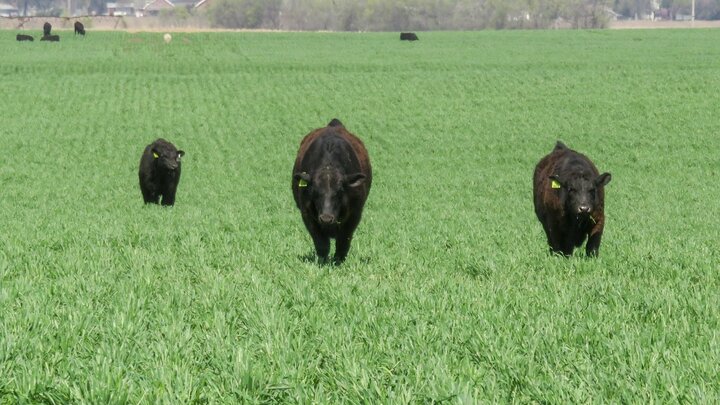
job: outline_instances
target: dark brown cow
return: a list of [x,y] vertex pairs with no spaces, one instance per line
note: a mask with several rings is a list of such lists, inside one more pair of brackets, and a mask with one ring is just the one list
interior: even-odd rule
[[409,32],[404,32],[400,34],[400,40],[415,41],[419,40],[419,39],[415,33]]
[[181,157],[186,153],[178,149],[171,143],[161,138],[156,140],[151,144],[146,146],[141,158],[139,170],[139,180],[141,190],[145,204],[151,203],[158,204],[162,195],[162,206],[170,206],[174,205],[176,192],[181,173]]
[[51,30],[52,26],[49,22],[45,22],[43,26],[43,36],[47,36],[51,35]]
[[34,37],[24,34],[17,34],[16,36],[16,40],[19,41],[34,41]]
[[611,173],[600,174],[595,166],[586,156],[568,148],[562,142],[558,141],[553,151],[541,159],[535,168],[533,193],[536,214],[545,231],[551,251],[568,256],[572,255],[574,248],[581,246],[587,237],[586,256],[597,256],[604,227],[604,188],[611,180]]
[[74,31],[75,35],[80,34],[84,36],[85,36],[85,31],[84,26],[81,22],[77,21],[74,24]]
[[303,221],[313,240],[317,255],[323,263],[328,259],[331,237],[336,240],[334,263],[339,264],[344,261],[349,251],[353,234],[361,219],[363,208],[371,187],[372,173],[368,153],[361,140],[346,130],[340,120],[334,119],[326,127],[317,129],[311,132],[302,140],[294,166],[292,180],[292,191],[297,206],[300,210]]
[[46,35],[41,38],[41,42],[42,41],[59,42],[60,38],[59,39],[59,35]]

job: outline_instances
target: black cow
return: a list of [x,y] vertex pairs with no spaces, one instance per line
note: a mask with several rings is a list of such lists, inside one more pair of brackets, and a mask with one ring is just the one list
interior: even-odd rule
[[34,41],[34,37],[30,35],[22,34],[17,34],[16,39],[18,41]]
[[45,36],[49,36],[51,33],[51,29],[52,27],[50,23],[49,22],[45,22],[43,26],[43,35]]
[[414,41],[419,40],[419,39],[415,33],[409,32],[404,32],[400,34],[400,40]]
[[84,26],[81,22],[77,21],[74,24],[74,31],[75,35],[80,34],[84,36],[85,35],[85,31]]
[[59,35],[46,35],[41,38],[41,41],[44,41],[59,42],[59,39],[60,41]]
[[363,208],[371,187],[372,173],[368,154],[361,140],[346,130],[340,120],[334,119],[326,127],[317,129],[311,132],[302,140],[294,166],[292,180],[292,189],[295,202],[300,211],[304,223],[313,240],[316,252],[321,261],[326,262],[330,251],[330,238],[337,240],[333,263],[339,264],[344,261],[348,253],[354,232],[360,222]]
[[181,157],[186,153],[178,149],[171,143],[161,138],[156,140],[151,144],[146,146],[140,161],[139,174],[139,181],[141,190],[145,204],[151,203],[158,204],[162,195],[162,206],[170,206],[174,205],[176,192],[181,173]]
[[541,159],[535,168],[533,189],[535,212],[545,231],[551,252],[571,256],[575,247],[580,247],[587,237],[586,256],[597,256],[604,227],[604,188],[611,180],[611,173],[600,174],[594,164],[586,156],[568,148],[563,142],[558,141],[553,151]]

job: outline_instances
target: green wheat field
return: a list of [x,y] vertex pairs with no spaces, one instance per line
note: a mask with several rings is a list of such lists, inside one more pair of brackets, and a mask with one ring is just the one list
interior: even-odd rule
[[[720,114],[720,30],[448,32],[418,33],[420,42],[400,42],[397,33],[176,33],[167,45],[160,33],[89,32],[84,40],[62,30],[60,43],[16,43],[14,31],[0,31],[0,403],[369,403],[714,403],[720,401]],[[319,265],[291,194],[292,165],[302,136],[336,118],[365,142],[373,165],[373,186],[347,261],[341,266]],[[532,169],[558,140],[587,155],[614,179],[606,188],[606,228],[598,259],[551,256],[532,204]],[[136,173],[143,147],[161,136],[186,151],[175,207],[143,206]]]

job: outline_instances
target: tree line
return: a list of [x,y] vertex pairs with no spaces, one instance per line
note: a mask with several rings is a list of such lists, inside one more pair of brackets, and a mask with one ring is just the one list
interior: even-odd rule
[[[548,28],[559,26],[578,28],[603,28],[613,18],[674,18],[679,15],[690,15],[691,0],[477,0],[214,0],[209,12],[210,21],[214,26],[230,28],[257,28],[299,30],[364,31],[509,29],[522,28]],[[720,19],[720,0],[696,0],[696,17],[702,19]]]
[[[673,19],[691,14],[691,0],[211,0],[207,16],[211,26],[225,28],[254,28],[296,30],[364,31],[445,30],[508,29],[567,27],[578,28],[603,28],[614,18],[640,19],[651,18]],[[40,11],[40,15],[61,15],[68,0],[18,0],[21,11],[30,7]],[[720,19],[720,0],[695,0],[696,19]],[[107,0],[71,0],[74,8],[87,9],[88,14],[104,14]],[[168,17],[187,18],[194,10],[190,7],[177,7],[166,13]],[[125,0],[134,4],[137,9],[142,8],[148,0]],[[186,0],[182,2],[192,4]]]

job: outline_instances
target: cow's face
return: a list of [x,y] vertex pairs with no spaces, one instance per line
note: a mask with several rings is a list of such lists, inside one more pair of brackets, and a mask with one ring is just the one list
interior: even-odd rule
[[583,176],[572,176],[565,178],[555,175],[550,176],[551,184],[551,188],[559,188],[559,196],[563,206],[569,214],[577,216],[588,216],[593,213],[599,203],[599,197],[598,190],[610,182],[611,178],[610,173],[604,173],[594,178]]
[[181,157],[185,154],[183,150],[167,149],[153,149],[152,153],[157,165],[161,168],[165,170],[172,171],[176,170],[180,166]]
[[352,189],[360,186],[365,180],[365,175],[361,173],[346,175],[342,174],[339,170],[328,166],[319,170],[312,174],[303,172],[294,174],[294,179],[312,211],[312,215],[316,215],[316,221],[324,226],[341,224],[348,214],[348,194]]

